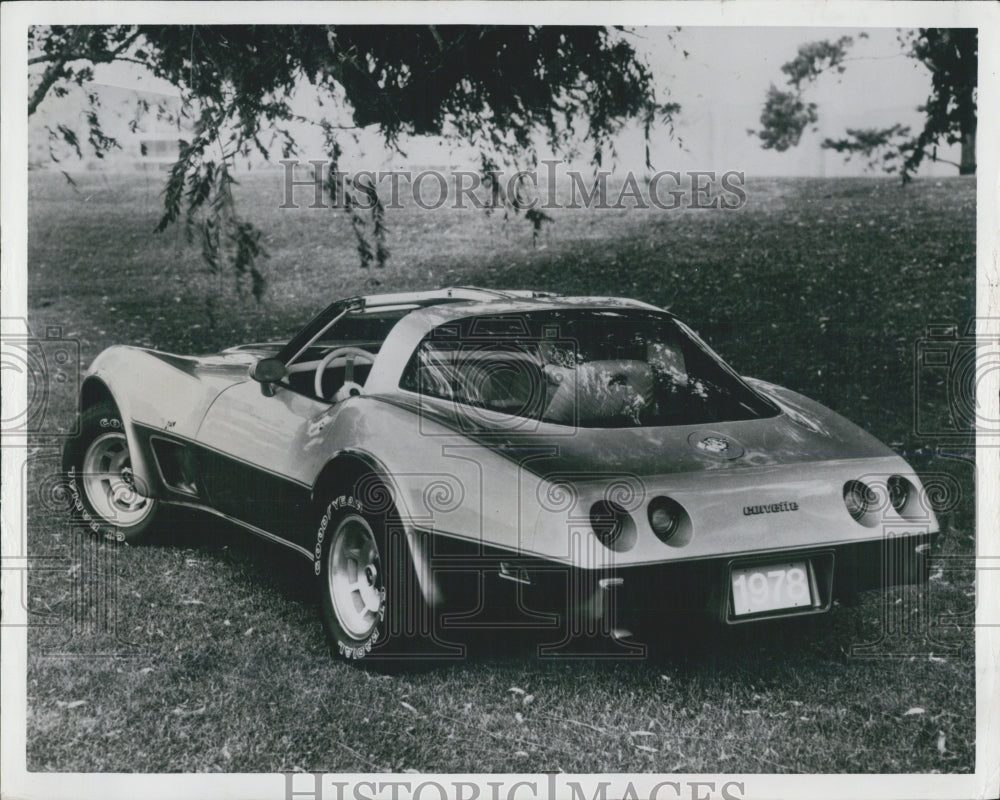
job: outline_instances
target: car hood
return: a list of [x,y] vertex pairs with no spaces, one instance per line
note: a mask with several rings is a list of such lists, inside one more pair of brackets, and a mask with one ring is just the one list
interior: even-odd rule
[[240,382],[247,379],[249,367],[262,358],[273,356],[281,349],[281,343],[256,343],[229,348],[219,353],[194,356],[178,355],[150,349],[139,348],[151,356],[189,375],[212,382],[233,383]]
[[759,381],[747,381],[780,409],[773,417],[705,425],[633,428],[578,428],[528,421],[487,426],[480,411],[444,401],[409,398],[403,402],[417,405],[417,413],[471,439],[544,478],[577,476],[582,481],[613,473],[642,477],[695,472],[735,470],[822,461],[880,458],[894,455],[893,451],[859,427],[829,409],[794,392]]

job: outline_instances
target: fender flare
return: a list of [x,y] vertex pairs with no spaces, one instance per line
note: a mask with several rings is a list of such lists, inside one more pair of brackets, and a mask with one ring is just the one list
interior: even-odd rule
[[101,401],[111,402],[116,408],[121,416],[125,434],[128,443],[130,460],[136,480],[148,488],[147,496],[154,498],[161,498],[163,494],[158,472],[152,454],[140,444],[140,438],[136,432],[127,399],[127,393],[115,387],[113,380],[103,373],[97,372],[86,376],[81,384],[80,395],[80,412]]
[[347,448],[336,453],[326,462],[317,477],[310,492],[310,500],[318,503],[327,492],[336,491],[335,487],[351,484],[359,476],[372,473],[389,490],[403,526],[405,538],[421,593],[428,608],[435,609],[444,602],[444,594],[431,568],[431,548],[429,535],[417,531],[410,521],[410,515],[405,508],[401,508],[404,498],[399,486],[384,463],[369,451],[353,448]]

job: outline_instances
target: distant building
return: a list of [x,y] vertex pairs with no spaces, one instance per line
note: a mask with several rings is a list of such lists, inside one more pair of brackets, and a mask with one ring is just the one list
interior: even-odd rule
[[[90,83],[61,97],[49,96],[29,121],[29,167],[34,169],[57,168],[73,171],[86,169],[122,172],[140,170],[165,170],[176,160],[179,152],[179,140],[186,137],[186,125],[181,115],[182,105],[179,96],[103,83]],[[97,158],[87,141],[88,129],[83,113],[87,108],[86,95],[96,95],[99,105],[98,112],[104,134],[118,142],[119,147],[111,149],[103,158]],[[79,138],[82,157],[73,148],[49,132],[60,124],[71,127]]]

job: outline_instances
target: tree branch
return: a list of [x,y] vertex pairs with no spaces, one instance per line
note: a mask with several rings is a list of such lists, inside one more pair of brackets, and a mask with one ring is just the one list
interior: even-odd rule
[[47,54],[32,57],[28,59],[28,65],[30,66],[39,63],[51,62],[58,59],[60,63],[64,64],[72,60],[77,60],[85,57],[81,55],[69,56],[62,52],[59,53]]
[[953,166],[960,169],[962,165],[956,162],[952,161],[948,159],[937,157],[936,155],[932,155],[930,159],[933,162],[938,162],[947,164]]
[[84,60],[93,63],[110,63],[115,60],[126,61],[148,66],[145,62],[121,55],[141,36],[137,29],[128,36],[113,50],[104,55],[82,52],[77,49],[87,30],[82,27],[75,31],[72,42],[55,53],[36,56],[28,59],[28,66],[40,63],[49,63],[50,65],[43,74],[41,82],[32,94],[28,106],[28,117],[33,114],[55,82],[66,76],[66,67],[70,62]]
[[120,54],[126,50],[139,38],[140,34],[139,30],[136,30],[121,43],[115,50],[111,52],[111,60],[116,59]]
[[66,60],[61,60],[57,63],[53,64],[48,67],[43,75],[40,83],[36,88],[29,99],[28,106],[28,116],[30,117],[35,111],[53,85],[65,74]]

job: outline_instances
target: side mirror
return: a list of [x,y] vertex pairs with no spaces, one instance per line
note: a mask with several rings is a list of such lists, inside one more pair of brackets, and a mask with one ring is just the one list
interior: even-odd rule
[[266,396],[272,396],[276,393],[273,384],[284,378],[287,373],[285,365],[280,359],[271,357],[260,359],[250,368],[250,377],[256,381],[262,384],[261,391]]

